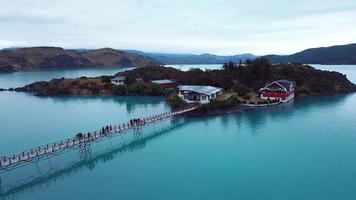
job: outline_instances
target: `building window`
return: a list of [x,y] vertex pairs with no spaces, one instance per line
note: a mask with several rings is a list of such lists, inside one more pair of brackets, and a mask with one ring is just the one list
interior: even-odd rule
[[202,100],[207,100],[207,96],[203,95],[202,96]]

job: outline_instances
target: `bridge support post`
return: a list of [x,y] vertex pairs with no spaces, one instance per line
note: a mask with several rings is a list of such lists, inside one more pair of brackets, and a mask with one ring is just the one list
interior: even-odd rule
[[91,155],[91,146],[90,144],[85,142],[86,143],[81,143],[79,146],[79,150],[80,158],[83,158],[81,159],[88,157],[88,155]]
[[51,170],[53,169],[52,163],[51,162],[47,154],[46,153],[46,157],[49,163]]

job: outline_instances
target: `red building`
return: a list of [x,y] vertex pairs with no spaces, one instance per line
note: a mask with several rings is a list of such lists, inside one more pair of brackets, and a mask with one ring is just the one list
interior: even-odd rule
[[158,84],[161,88],[162,89],[172,89],[177,87],[177,85],[175,81],[173,80],[152,80],[151,83]]
[[266,84],[265,87],[264,87],[259,90],[260,94],[260,96],[262,99],[271,100],[277,100],[282,102],[286,102],[294,98],[295,84],[295,82],[282,79],[284,80],[279,80],[269,83]]

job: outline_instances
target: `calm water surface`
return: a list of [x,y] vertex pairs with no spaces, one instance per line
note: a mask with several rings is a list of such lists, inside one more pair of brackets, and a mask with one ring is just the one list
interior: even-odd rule
[[[356,93],[347,95],[312,97],[297,99],[293,102],[276,107],[243,111],[226,115],[195,118],[185,118],[180,121],[169,121],[144,128],[142,137],[131,144],[121,148],[104,141],[93,158],[79,162],[79,155],[74,154],[69,158],[78,160],[72,165],[64,165],[63,169],[56,173],[46,170],[48,163],[43,163],[38,173],[35,166],[30,166],[10,175],[0,175],[4,184],[14,177],[36,174],[40,178],[25,185],[21,184],[13,187],[11,192],[0,195],[0,199],[136,199],[313,199],[356,199],[356,107]],[[93,130],[109,123],[120,123],[134,117],[144,116],[169,110],[169,107],[161,97],[130,97],[76,98],[65,97],[57,98],[41,98],[21,93],[2,92],[0,96],[0,155],[19,151],[23,149],[73,136],[75,132]],[[68,158],[52,159],[53,164],[59,165]],[[144,139],[146,133],[151,135]],[[352,78],[352,73],[347,74]]]
[[121,71],[128,70],[134,68],[121,67],[119,68],[99,68],[77,69],[70,69],[54,70],[24,71],[12,73],[0,74],[0,88],[20,87],[33,82],[40,81],[48,81],[55,78],[73,78],[85,76],[87,77],[91,77],[105,75],[113,75]]
[[188,65],[166,65],[166,66],[175,68],[183,71],[187,71],[191,69],[195,69],[198,68],[204,70],[220,69],[222,68],[222,64],[190,64]]
[[[121,67],[119,68],[101,68],[79,69],[67,69],[59,70],[37,71],[32,71],[18,72],[6,74],[0,74],[0,88],[20,87],[33,82],[40,81],[48,81],[54,78],[74,78],[84,76],[88,77],[92,77],[104,75],[113,75],[117,73],[117,72],[134,69],[134,68]],[[337,71],[341,73],[346,74],[349,79],[355,83],[356,83],[356,65],[311,65],[318,69],[333,71]],[[187,71],[194,68],[198,68],[203,70],[210,69],[220,69],[222,66],[222,64],[202,64],[200,65],[167,65],[165,66],[176,68],[185,71]]]

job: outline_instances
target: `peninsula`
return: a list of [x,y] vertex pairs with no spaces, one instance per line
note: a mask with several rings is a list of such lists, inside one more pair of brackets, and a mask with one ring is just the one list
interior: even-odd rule
[[[251,104],[261,104],[267,101],[258,98],[258,92],[260,88],[264,87],[267,82],[271,82],[275,80],[288,79],[296,83],[295,95],[308,95],[331,94],[356,91],[356,86],[352,83],[342,73],[318,70],[308,65],[296,64],[271,64],[265,59],[260,58],[251,61],[247,60],[246,64],[237,64],[232,62],[224,64],[222,69],[201,71],[200,69],[194,69],[187,71],[181,71],[175,68],[159,66],[146,68],[138,68],[118,73],[114,76],[89,77],[85,77],[70,79],[62,78],[49,81],[42,81],[33,83],[20,88],[10,89],[15,91],[30,92],[40,96],[49,96],[68,95],[72,96],[95,95],[166,95],[174,107],[180,107],[182,102],[178,100],[175,88],[169,89],[160,86],[156,80],[174,80],[175,83],[181,85],[209,85],[215,87],[222,88],[225,92],[224,96],[216,99],[224,99],[217,104],[215,100],[210,103],[218,107],[230,107],[240,103]],[[112,79],[115,77],[126,77],[119,85],[111,81],[121,79]]]

